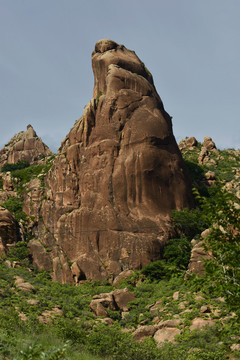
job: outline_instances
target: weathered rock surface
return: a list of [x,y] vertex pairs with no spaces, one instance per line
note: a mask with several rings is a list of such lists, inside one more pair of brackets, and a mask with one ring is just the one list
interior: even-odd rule
[[181,332],[181,330],[177,328],[171,327],[163,327],[155,332],[154,336],[154,340],[157,342],[158,346],[161,346],[164,341],[175,342],[175,336],[180,334]]
[[33,291],[35,290],[33,285],[28,282],[25,282],[24,279],[19,276],[15,276],[15,284],[16,288],[18,288],[20,290],[25,291],[23,292]]
[[133,270],[125,270],[123,271],[114,279],[113,284],[114,286],[118,286],[119,283],[123,280],[128,278],[134,273]]
[[133,293],[132,293],[126,288],[122,289],[117,289],[109,293],[104,293],[97,295],[94,296],[93,299],[90,304],[90,307],[94,312],[97,316],[106,316],[107,314],[107,310],[105,309],[109,309],[113,311],[119,310],[125,312],[128,310],[128,303],[136,299]]
[[8,247],[12,244],[16,243],[20,238],[20,234],[18,225],[16,221],[8,210],[0,206],[0,254],[6,255],[8,250]]
[[180,151],[181,150],[186,149],[192,149],[196,147],[197,147],[198,143],[198,142],[195,137],[188,137],[185,139],[180,141],[178,146],[179,146]]
[[215,324],[214,320],[208,319],[199,318],[195,318],[194,320],[193,318],[192,325],[190,327],[190,331],[192,331],[196,329],[201,329],[205,327],[206,326],[213,326]]
[[31,125],[27,125],[27,131],[22,131],[15,135],[9,142],[0,152],[0,169],[6,162],[11,164],[16,163],[21,160],[27,161],[31,164],[37,161],[43,156],[51,155],[52,153],[50,149],[42,142],[41,138],[39,138]]
[[216,147],[215,143],[212,139],[211,137],[205,136],[204,139],[203,145],[207,150],[211,150],[216,149]]
[[193,247],[191,251],[191,255],[187,273],[186,274],[186,279],[188,275],[188,274],[195,273],[199,275],[203,275],[205,271],[204,264],[204,260],[211,259],[212,255],[210,251],[206,251],[204,247],[204,243],[203,239],[204,239],[209,235],[210,231],[208,228],[201,233],[201,238],[202,239],[198,240],[193,239],[192,242]]
[[138,341],[142,341],[143,340],[147,337],[149,337],[153,336],[156,331],[156,328],[152,325],[144,325],[146,326],[141,326],[136,329],[133,333],[134,340]]
[[[173,135],[171,118],[164,109],[162,102],[154,87],[152,76],[134,52],[110,40],[99,40],[91,57],[95,79],[93,98],[85,108],[84,113],[63,141],[57,157],[52,168],[46,178],[46,200],[42,203],[41,216],[44,223],[38,227],[36,234],[46,246],[53,249],[50,255],[54,270],[53,278],[64,283],[67,278],[77,282],[76,270],[78,266],[82,279],[102,280],[108,278],[113,279],[125,269],[138,269],[159,258],[163,247],[171,229],[169,221],[172,209],[181,209],[192,205],[191,185],[187,176],[183,160]],[[72,273],[66,258],[76,264]],[[61,263],[63,257],[65,266]],[[33,254],[34,259],[38,254]]]

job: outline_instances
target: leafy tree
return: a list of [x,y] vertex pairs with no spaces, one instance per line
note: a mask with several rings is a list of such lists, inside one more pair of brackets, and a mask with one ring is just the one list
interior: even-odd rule
[[203,211],[211,222],[210,234],[206,239],[206,249],[210,250],[213,255],[213,259],[206,261],[205,265],[206,271],[206,275],[209,280],[218,293],[222,295],[226,298],[229,305],[234,308],[239,307],[240,299],[240,265],[239,261],[240,257],[240,210],[239,201],[234,194],[230,193],[225,190],[221,190],[213,197],[208,199],[197,196],[202,205]]

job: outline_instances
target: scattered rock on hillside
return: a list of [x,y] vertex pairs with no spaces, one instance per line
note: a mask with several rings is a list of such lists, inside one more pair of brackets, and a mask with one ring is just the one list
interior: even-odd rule
[[165,328],[163,327],[174,328],[178,326],[179,326],[182,321],[181,319],[170,319],[168,320],[162,321],[157,324],[157,328],[160,329]]
[[211,150],[216,149],[216,146],[214,142],[211,137],[205,136],[204,139],[203,145],[207,150]]
[[194,149],[196,146],[197,148],[198,142],[195,137],[188,137],[185,139],[180,141],[178,145],[180,150],[189,149]]
[[177,328],[169,327],[163,327],[155,332],[154,337],[154,339],[158,345],[159,346],[161,346],[163,342],[167,340],[170,342],[175,343],[175,336],[180,334],[181,332],[181,330]]
[[196,330],[197,329],[201,329],[205,327],[206,326],[212,326],[216,323],[215,322],[214,320],[199,318],[195,318],[194,320],[193,318],[192,325],[190,327],[190,331]]
[[125,311],[129,310],[128,309],[128,303],[136,299],[133,293],[132,293],[126,288],[124,289],[117,289],[112,292],[113,297],[118,309]]
[[106,316],[107,314],[106,308],[107,309],[109,309],[113,311],[120,310],[124,312],[128,311],[128,303],[136,299],[134,295],[126,288],[124,289],[117,289],[109,293],[104,293],[97,295],[94,296],[93,299],[90,304],[90,307],[94,312],[97,316]]
[[[195,273],[199,275],[203,275],[205,271],[204,266],[204,259],[211,259],[212,255],[210,251],[206,251],[204,248],[204,241],[200,239],[200,240],[193,239],[192,242],[193,247],[191,251],[191,255],[187,273],[186,274],[185,278],[187,278],[188,274]],[[209,234],[210,229],[206,229],[206,230],[202,232],[201,237],[202,239],[206,238]]]
[[15,135],[9,142],[0,152],[0,169],[6,162],[11,164],[16,163],[19,161],[26,161],[31,164],[39,160],[42,156],[52,155],[51,150],[42,142],[41,138],[39,138],[31,125],[27,125],[27,131],[22,131]]
[[118,285],[120,282],[121,281],[130,277],[134,272],[133,270],[125,270],[123,271],[114,279],[113,284],[114,286],[118,286]]
[[133,336],[134,340],[138,341],[142,341],[143,340],[147,337],[152,337],[155,333],[157,331],[155,327],[152,325],[144,325],[146,326],[141,326],[136,329],[133,333]]
[[14,276],[15,280],[15,284],[16,288],[18,288],[20,290],[25,291],[23,292],[33,291],[35,290],[34,286],[28,282],[25,282],[24,279],[18,276]]
[[[171,118],[165,110],[162,102],[154,86],[152,76],[135,53],[112,41],[107,39],[98,41],[92,56],[92,62],[95,81],[93,98],[85,108],[83,116],[79,119],[63,141],[57,157],[50,171],[45,178],[47,198],[43,203],[40,215],[45,225],[38,228],[38,233],[47,247],[48,241],[55,242],[55,248],[63,252],[70,261],[76,263],[85,279],[105,280],[115,278],[125,269],[138,269],[159,258],[163,246],[171,231],[170,216],[173,209],[181,209],[192,206],[193,202],[191,190],[191,184],[185,169],[185,165],[173,135]],[[64,271],[55,273],[53,279],[64,282]],[[52,239],[44,232],[44,228],[51,229]],[[72,281],[76,281],[76,275],[72,273]]]
[[205,175],[205,177],[207,185],[212,186],[214,186],[216,182],[216,177],[215,172],[211,171],[208,171]]

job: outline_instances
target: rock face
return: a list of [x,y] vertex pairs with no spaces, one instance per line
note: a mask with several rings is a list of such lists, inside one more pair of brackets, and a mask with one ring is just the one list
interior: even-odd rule
[[[89,279],[98,279],[114,278],[122,271],[128,269],[139,269],[152,261],[159,259],[162,249],[170,230],[169,220],[172,209],[180,209],[192,206],[191,185],[185,170],[184,163],[172,132],[171,118],[164,109],[163,104],[154,87],[152,76],[134,52],[110,40],[100,40],[96,45],[92,57],[92,63],[95,80],[93,98],[85,108],[83,116],[79,119],[63,141],[57,157],[52,168],[45,179],[47,200],[43,201],[41,212],[42,224],[36,229],[36,234],[46,246],[52,249],[48,255],[52,262],[54,270],[54,279],[62,282],[66,281],[66,270],[68,279],[74,276],[74,281]],[[68,265],[69,260],[74,264],[74,275]],[[77,273],[80,277],[76,280]]]
[[210,251],[206,251],[204,247],[204,242],[203,240],[210,234],[210,230],[206,228],[201,234],[201,239],[199,240],[192,239],[192,246],[190,261],[188,266],[188,270],[186,274],[185,279],[189,278],[188,277],[188,274],[192,274],[194,273],[199,275],[203,275],[205,273],[204,260],[210,259],[213,258],[213,257]]
[[6,162],[11,164],[16,163],[21,160],[25,160],[31,164],[38,160],[43,156],[51,155],[52,153],[50,149],[42,142],[41,138],[39,138],[31,125],[27,125],[27,131],[24,132],[22,131],[15,135],[9,142],[0,152],[0,169]]
[[8,210],[0,206],[0,255],[6,255],[9,247],[10,246],[20,240],[20,234],[18,225],[16,221]]

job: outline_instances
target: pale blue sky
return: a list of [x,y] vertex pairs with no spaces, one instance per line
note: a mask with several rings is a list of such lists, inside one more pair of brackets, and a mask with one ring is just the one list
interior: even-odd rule
[[157,90],[163,101],[165,108],[173,118],[173,129],[177,141],[187,136],[194,136],[202,142],[204,136],[211,136],[219,148],[240,147],[240,1],[234,0],[92,0],[0,0],[0,149],[17,132],[23,130],[30,123],[51,149],[56,150],[74,123],[82,114],[84,107],[92,98],[93,80],[91,65],[91,53],[97,40],[104,38],[109,38],[134,50],[152,73]]

